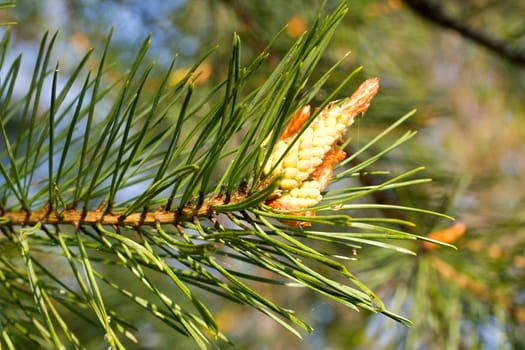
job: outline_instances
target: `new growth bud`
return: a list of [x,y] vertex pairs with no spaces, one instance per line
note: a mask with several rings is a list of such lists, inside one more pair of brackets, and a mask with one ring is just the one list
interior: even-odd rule
[[[299,136],[298,132],[309,117],[311,112],[310,106],[306,106],[297,111],[277,141],[264,168],[265,174],[269,174],[272,168],[274,176],[282,175],[279,185],[279,189],[270,200],[266,203],[275,209],[300,211],[297,215],[309,216],[315,213],[303,210],[317,204],[322,198],[321,192],[325,189],[332,175],[332,166],[342,160],[347,155],[336,146],[342,141],[345,131],[353,122],[355,116],[366,111],[372,99],[378,91],[379,81],[376,77],[363,82],[353,94],[345,100],[332,102],[326,106]],[[307,223],[295,223],[300,226],[307,225]]]

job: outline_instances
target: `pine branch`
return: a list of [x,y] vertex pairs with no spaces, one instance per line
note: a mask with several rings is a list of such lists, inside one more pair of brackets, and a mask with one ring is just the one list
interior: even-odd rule
[[404,2],[415,12],[422,17],[442,27],[453,30],[465,37],[493,52],[512,63],[521,66],[525,66],[525,49],[514,48],[509,42],[493,36],[486,32],[473,28],[460,19],[454,17],[446,13],[442,5],[433,0],[405,0]]
[[[154,65],[144,63],[150,39],[146,37],[127,73],[116,79],[108,78],[112,30],[109,34],[94,72],[85,67],[96,51],[89,51],[61,85],[60,64],[50,63],[56,35],[44,34],[26,96],[15,96],[13,86],[19,81],[20,57],[2,71],[7,71],[0,90],[1,108],[0,130],[4,147],[0,154],[0,225],[2,250],[10,254],[0,257],[0,279],[6,289],[0,300],[4,307],[0,320],[8,330],[3,342],[16,344],[20,339],[43,346],[82,348],[82,334],[76,334],[64,315],[81,319],[98,335],[104,334],[110,348],[119,349],[136,340],[133,327],[107,294],[120,296],[119,304],[133,305],[181,334],[190,337],[202,350],[227,341],[208,306],[196,294],[197,289],[252,307],[300,337],[296,328],[313,330],[292,311],[276,304],[253,288],[252,282],[302,286],[352,309],[381,313],[406,325],[410,321],[387,310],[379,297],[338,259],[315,248],[315,242],[331,243],[353,252],[368,244],[407,255],[415,253],[390,241],[403,240],[437,241],[405,231],[414,223],[396,218],[349,215],[369,207],[351,202],[379,191],[410,186],[429,181],[413,177],[421,168],[412,169],[372,186],[333,188],[327,185],[356,176],[415,135],[409,131],[384,149],[355,165],[351,160],[390,134],[410,113],[347,158],[344,153],[344,132],[356,115],[365,112],[378,89],[378,79],[368,79],[350,97],[336,101],[359,70],[352,72],[315,110],[306,107],[323,86],[336,65],[315,82],[309,82],[323,51],[347,10],[344,0],[328,17],[318,17],[310,29],[293,46],[265,82],[257,90],[245,92],[244,87],[268,55],[269,47],[248,66],[241,66],[241,39],[234,35],[227,79],[207,91],[196,91],[193,83],[200,61],[174,86],[168,86],[175,59],[152,95],[145,91]],[[8,135],[16,117],[23,126],[12,142]],[[398,206],[394,209],[445,217],[435,212]],[[0,43],[2,52],[8,51],[9,31]],[[334,277],[320,273],[319,266],[334,272]],[[258,270],[271,273],[271,277],[259,277]],[[60,273],[48,261],[59,262]],[[244,136],[239,144],[233,141],[237,135]],[[157,276],[169,284],[158,282]]]

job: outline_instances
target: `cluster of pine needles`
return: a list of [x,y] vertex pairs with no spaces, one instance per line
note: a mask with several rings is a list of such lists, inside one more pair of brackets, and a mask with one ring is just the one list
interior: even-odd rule
[[[254,91],[245,91],[245,84],[266,59],[268,49],[246,66],[241,65],[240,39],[234,35],[228,74],[224,81],[203,93],[195,93],[193,84],[200,61],[174,86],[167,83],[177,61],[176,57],[153,95],[145,92],[154,64],[144,63],[150,39],[145,39],[127,73],[117,79],[108,76],[111,32],[93,70],[88,68],[96,53],[89,50],[67,77],[61,74],[61,64],[51,61],[56,35],[44,34],[29,83],[20,76],[22,55],[7,63],[10,34],[8,29],[0,42],[0,130],[1,134],[0,191],[0,340],[9,349],[30,344],[56,348],[83,348],[86,341],[71,325],[79,320],[96,331],[112,349],[123,349],[129,341],[137,341],[137,328],[110,303],[110,296],[145,312],[174,330],[192,338],[203,350],[229,340],[220,331],[212,311],[202,297],[203,291],[256,309],[300,337],[298,329],[313,330],[291,310],[278,305],[256,290],[253,282],[307,288],[349,308],[381,313],[406,324],[408,320],[387,310],[380,299],[352,273],[351,261],[315,249],[315,242],[334,244],[351,254],[367,244],[409,255],[414,253],[392,242],[425,239],[400,229],[414,224],[395,218],[353,216],[364,209],[406,210],[428,215],[441,215],[416,208],[365,203],[370,193],[423,183],[430,179],[413,177],[421,168],[412,169],[373,186],[351,186],[351,179],[367,169],[385,154],[410,139],[415,133],[410,131],[393,140],[390,146],[357,162],[353,162],[414,113],[407,114],[335,166],[330,186],[323,192],[323,200],[312,208],[318,215],[299,218],[313,225],[307,229],[282,223],[298,218],[292,213],[273,210],[264,203],[278,187],[278,178],[265,183],[262,166],[277,138],[295,111],[315,98],[337,64],[314,83],[309,79],[329,40],[347,10],[345,1],[330,14],[318,20],[291,48],[264,83]],[[342,96],[360,69],[355,70],[317,106],[321,109]],[[15,84],[27,84],[24,96],[16,96]],[[320,267],[334,270],[333,276],[320,273]]]

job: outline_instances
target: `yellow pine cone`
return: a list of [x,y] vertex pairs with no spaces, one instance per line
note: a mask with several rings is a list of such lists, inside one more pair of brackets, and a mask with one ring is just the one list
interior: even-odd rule
[[[337,149],[337,144],[341,141],[346,130],[353,122],[355,116],[366,111],[371,100],[377,92],[379,87],[379,79],[371,78],[362,83],[350,97],[342,101],[334,101],[324,108],[301,135],[297,136],[298,131],[310,115],[310,106],[303,107],[295,114],[275,145],[267,162],[264,167],[265,174],[269,174],[273,167],[273,175],[284,175],[279,184],[279,189],[268,203],[272,208],[288,210],[302,210],[316,205],[322,198],[321,193],[327,185],[332,175],[332,165],[345,158],[345,153]],[[294,143],[285,155],[286,150],[293,141]],[[308,213],[302,215],[313,215]]]

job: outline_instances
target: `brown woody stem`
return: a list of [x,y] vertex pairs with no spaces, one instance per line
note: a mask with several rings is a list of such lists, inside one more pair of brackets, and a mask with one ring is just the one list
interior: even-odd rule
[[[117,225],[132,226],[136,227],[145,225],[150,226],[158,223],[163,224],[173,224],[186,221],[191,221],[198,217],[206,217],[211,218],[214,214],[213,206],[218,205],[225,204],[225,200],[222,198],[213,197],[199,206],[189,206],[184,207],[180,210],[168,210],[158,209],[154,211],[149,211],[137,212],[124,216],[125,211],[111,212],[103,210],[84,211],[73,209],[64,210],[57,213],[47,207],[37,210],[28,212],[23,210],[15,211],[6,211],[0,214],[0,218],[4,219],[3,225],[14,225],[27,226],[39,223],[51,225],[71,225],[75,226],[86,225]],[[235,196],[236,201],[243,198]]]
[[7,225],[21,225],[19,226],[34,225],[40,223],[52,225],[60,224],[77,226],[80,225],[94,225],[98,224],[107,225],[125,225],[134,226],[162,224],[171,224],[184,221],[189,221],[196,217],[208,217],[213,214],[211,206],[204,205],[199,208],[185,208],[180,211],[167,211],[159,210],[152,212],[147,212],[133,213],[127,216],[123,216],[124,212],[116,212],[90,211],[84,212],[77,210],[64,210],[58,215],[46,208],[28,213],[22,211],[4,212],[2,216],[4,219],[8,219]]

